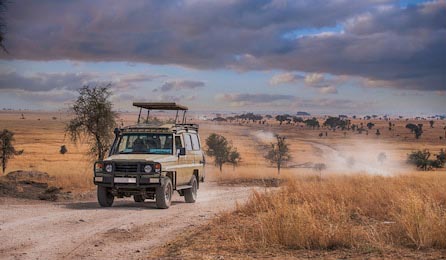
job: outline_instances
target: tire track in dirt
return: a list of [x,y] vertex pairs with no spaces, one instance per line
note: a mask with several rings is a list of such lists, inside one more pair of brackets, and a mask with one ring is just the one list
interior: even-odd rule
[[183,203],[184,199],[176,194],[173,198],[173,205],[167,210],[156,209],[154,202],[136,203],[129,199],[117,200],[115,205],[111,208],[100,208],[96,201],[85,201],[65,203],[45,203],[12,199],[5,199],[0,202],[0,259],[7,259],[111,259],[139,259],[146,258],[154,248],[163,244],[173,239],[184,230],[189,227],[197,226],[214,217],[221,211],[233,209],[236,202],[244,202],[248,197],[252,188],[242,187],[225,187],[219,186],[214,183],[204,183],[200,186],[197,202],[193,204]]

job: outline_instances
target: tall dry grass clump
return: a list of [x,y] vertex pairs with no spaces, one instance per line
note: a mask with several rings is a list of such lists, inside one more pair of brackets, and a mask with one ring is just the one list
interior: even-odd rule
[[362,176],[344,176],[330,177],[321,181],[316,178],[303,178],[292,181],[279,190],[265,193],[254,192],[247,204],[239,208],[236,214],[243,216],[251,220],[251,226],[242,228],[237,237],[248,244],[254,244],[266,247],[277,245],[295,249],[375,248],[380,250],[387,247],[430,248],[446,248],[446,176],[428,174],[423,176],[417,175],[394,177]]

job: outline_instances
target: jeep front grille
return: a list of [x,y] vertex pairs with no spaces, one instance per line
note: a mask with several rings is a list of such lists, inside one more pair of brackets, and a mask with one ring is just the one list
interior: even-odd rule
[[138,164],[134,163],[130,164],[131,163],[116,163],[115,166],[115,172],[123,172],[127,173],[132,172],[137,172],[138,170]]

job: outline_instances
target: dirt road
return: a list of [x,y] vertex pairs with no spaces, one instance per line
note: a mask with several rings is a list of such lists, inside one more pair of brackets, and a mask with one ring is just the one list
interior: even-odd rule
[[174,238],[186,228],[199,225],[223,210],[234,208],[236,201],[241,202],[247,198],[252,188],[238,187],[223,187],[207,182],[200,187],[197,202],[193,204],[184,204],[184,199],[176,193],[173,198],[173,205],[167,210],[156,209],[153,201],[148,201],[144,203],[136,203],[131,199],[122,199],[116,200],[113,208],[100,208],[95,200],[64,203],[52,203],[0,198],[0,259],[138,259],[146,258],[154,248],[163,244]]

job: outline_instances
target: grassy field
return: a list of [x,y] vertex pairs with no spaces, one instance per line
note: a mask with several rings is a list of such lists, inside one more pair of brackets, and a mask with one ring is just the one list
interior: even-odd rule
[[[433,128],[429,127],[428,121],[414,120],[395,120],[393,130],[388,130],[388,122],[383,120],[352,121],[356,124],[372,121],[376,126],[366,134],[360,134],[350,131],[330,131],[326,129],[309,129],[300,125],[281,125],[271,120],[264,124],[235,122],[231,123],[219,123],[208,121],[199,121],[202,141],[211,133],[223,134],[241,154],[242,160],[238,166],[225,165],[221,174],[212,163],[212,159],[208,157],[207,180],[219,182],[223,185],[257,185],[274,186],[283,183],[282,187],[265,192],[254,192],[246,205],[239,205],[235,212],[226,212],[203,227],[191,230],[171,243],[158,253],[161,257],[210,258],[221,256],[228,258],[272,257],[307,258],[379,257],[400,258],[408,257],[436,259],[446,254],[446,173],[444,169],[430,172],[421,172],[406,163],[407,154],[418,149],[428,149],[434,154],[446,148],[445,130],[446,122],[437,120]],[[24,153],[9,162],[7,172],[18,170],[31,170],[47,172],[52,178],[52,184],[74,192],[92,191],[92,159],[86,155],[88,149],[87,144],[72,144],[63,131],[69,115],[46,112],[25,112],[25,119],[20,119],[21,112],[0,112],[0,129],[6,128],[15,132],[15,145],[17,149],[24,149]],[[286,136],[292,156],[279,175],[274,167],[263,158],[275,134]],[[424,123],[424,133],[418,141],[404,125],[411,123]],[[136,114],[123,114],[120,119],[125,125],[134,123]],[[312,170],[315,163],[327,164],[327,169],[320,172]],[[60,145],[66,145],[69,151],[64,155],[59,153]],[[380,153],[386,153],[386,160],[380,163],[377,158]],[[380,129],[381,135],[375,135],[376,129]]]
[[372,176],[368,175],[349,176],[335,175],[321,180],[311,176],[295,178],[278,190],[267,192],[254,192],[246,205],[239,205],[237,211],[225,213],[202,228],[194,229],[167,245],[159,252],[159,256],[168,257],[182,257],[186,259],[247,259],[262,258],[291,259],[324,258],[332,259],[347,258],[390,258],[440,259],[446,254],[446,200],[446,174],[427,173],[422,175],[414,174],[395,177]]

